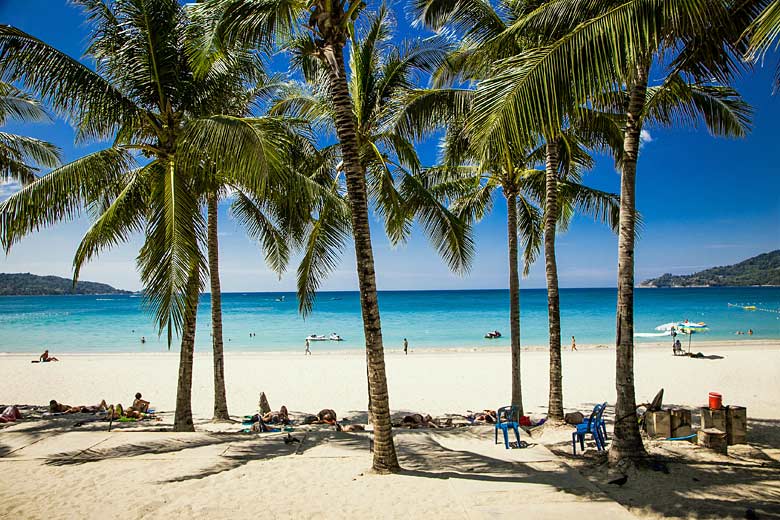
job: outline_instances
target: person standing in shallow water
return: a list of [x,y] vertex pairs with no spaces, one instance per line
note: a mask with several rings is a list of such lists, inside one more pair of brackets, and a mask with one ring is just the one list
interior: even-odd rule
[[408,343],[407,338],[404,338],[404,354],[407,355],[408,355]]
[[309,339],[306,339],[305,344],[305,354],[311,355],[310,347],[310,343]]
[[576,344],[575,336],[572,336],[571,352],[572,351],[577,351]]

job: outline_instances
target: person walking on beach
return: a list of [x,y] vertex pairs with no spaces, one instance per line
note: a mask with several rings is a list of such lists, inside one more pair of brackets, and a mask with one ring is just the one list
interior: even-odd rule
[[572,351],[577,351],[576,344],[575,336],[572,336],[571,352]]
[[305,344],[305,354],[311,355],[310,347],[310,343],[309,339],[306,339]]
[[407,355],[408,355],[408,343],[407,338],[404,338],[404,354]]

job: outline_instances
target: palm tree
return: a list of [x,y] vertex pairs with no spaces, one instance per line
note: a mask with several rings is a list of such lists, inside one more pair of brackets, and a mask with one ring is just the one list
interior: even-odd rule
[[[606,143],[603,130],[593,123],[581,136],[570,130],[561,135],[555,144],[560,150],[555,156],[561,159],[553,169],[555,191],[550,194],[549,167],[542,170],[532,169],[537,163],[546,165],[548,144],[544,144],[532,150],[518,146],[508,146],[499,140],[476,144],[470,141],[467,121],[474,92],[460,89],[421,89],[412,94],[408,113],[400,116],[399,127],[402,131],[422,132],[433,128],[431,122],[436,121],[447,129],[443,142],[443,164],[427,172],[431,191],[453,201],[454,208],[469,222],[482,219],[491,210],[494,192],[500,188],[507,205],[507,218],[510,300],[510,324],[517,340],[513,343],[512,382],[519,382],[519,309],[518,233],[523,249],[523,274],[526,275],[544,245],[548,276],[550,271],[550,248],[554,247],[555,229],[565,229],[575,212],[588,214],[617,228],[617,196],[582,185],[582,172],[594,166],[585,146],[601,150]],[[556,354],[551,348],[549,418],[563,418],[560,348]],[[548,285],[548,292],[555,292],[555,298],[548,297],[551,318],[550,328],[561,326],[552,317],[558,317],[557,280]],[[549,212],[546,208],[551,199],[555,205],[557,218],[553,225],[553,233],[547,232]],[[512,386],[513,404],[523,413],[519,383]],[[597,115],[594,119],[603,124],[607,116]],[[608,125],[606,130],[615,130],[614,125]],[[554,253],[551,261],[555,270]]]
[[366,4],[360,0],[315,1],[311,2],[274,0],[267,2],[255,2],[248,0],[215,0],[212,5],[220,10],[222,19],[215,35],[221,40],[215,47],[228,48],[238,42],[246,46],[267,47],[275,42],[305,39],[305,46],[316,59],[324,73],[324,85],[331,100],[333,125],[336,131],[350,209],[351,227],[354,242],[367,355],[370,409],[374,422],[374,449],[373,468],[379,472],[396,472],[399,467],[392,437],[382,337],[369,220],[368,200],[369,189],[361,157],[361,147],[355,115],[358,110],[352,97],[344,57],[344,50],[355,31],[355,23]]
[[[34,181],[40,167],[52,168],[58,166],[61,160],[61,154],[58,148],[50,143],[29,137],[21,136],[0,131],[0,177],[4,180],[12,180],[24,185]],[[0,125],[4,125],[11,120],[27,122],[37,122],[48,121],[49,117],[38,101],[13,86],[6,83],[0,82]]]
[[[618,106],[625,123],[621,160],[621,198],[618,255],[618,279],[616,388],[617,392],[615,433],[610,452],[610,460],[641,457],[644,451],[637,424],[633,374],[633,259],[636,218],[635,197],[635,178],[641,131],[644,121],[668,125],[687,123],[701,118],[713,134],[743,136],[749,120],[749,110],[733,90],[712,83],[729,81],[736,65],[732,58],[740,49],[735,44],[747,18],[746,8],[718,0],[679,2],[668,0],[619,0],[599,2],[551,0],[517,20],[504,36],[515,38],[522,34],[565,35],[499,63],[493,77],[481,83],[475,104],[475,125],[479,134],[486,135],[498,128],[515,136],[526,136],[528,128],[555,128],[573,108],[594,103],[603,108]],[[664,61],[656,60],[662,77],[656,112],[648,104],[649,70],[655,58],[662,55]],[[615,93],[605,96],[604,92],[612,92],[615,84],[624,85],[626,94]]]
[[[377,13],[367,16],[365,30],[359,30],[353,42],[354,50],[350,55],[348,84],[355,109],[354,119],[361,167],[367,179],[368,199],[384,219],[386,233],[394,245],[409,238],[412,220],[418,218],[431,242],[453,271],[463,273],[467,268],[474,248],[466,225],[427,189],[419,175],[421,168],[412,137],[394,130],[393,122],[405,109],[406,99],[412,93],[415,73],[430,72],[446,57],[446,48],[436,41],[410,41],[396,47],[391,43],[392,20],[390,11],[384,5]],[[268,114],[309,120],[314,128],[323,133],[333,133],[335,124],[334,107],[321,69],[308,53],[306,41],[296,42],[294,62],[303,70],[307,80],[306,84],[288,84],[271,104]],[[326,146],[320,150],[309,168],[328,169],[337,175],[324,178],[326,183],[335,182],[336,193],[346,193],[345,187],[339,185],[341,165],[337,146]],[[321,280],[310,280],[310,268],[306,268],[309,275],[299,277],[299,293],[302,313],[310,312],[314,293],[312,284]]]
[[118,0],[110,5],[90,0],[79,0],[94,28],[87,54],[97,61],[94,71],[29,34],[9,26],[0,26],[0,73],[7,81],[19,81],[58,111],[72,116],[79,139],[113,139],[113,145],[56,169],[22,189],[0,205],[0,242],[7,249],[29,232],[78,215],[86,206],[98,215],[79,246],[74,263],[74,281],[82,265],[106,248],[126,242],[133,233],[143,231],[146,239],[137,258],[145,293],[144,302],[155,316],[161,332],[167,329],[169,346],[174,332],[181,333],[181,353],[174,430],[192,432],[191,393],[192,364],[198,295],[207,270],[202,250],[207,238],[201,210],[201,197],[209,185],[208,172],[216,171],[244,188],[261,191],[266,172],[282,171],[289,131],[275,119],[239,118],[222,114],[226,98],[234,95],[227,86],[240,84],[255,71],[255,60],[238,53],[220,60],[199,76],[192,73],[186,49],[190,25],[185,9],[175,0]]
[[[495,63],[519,54],[551,36],[538,33],[517,35],[508,33],[511,26],[526,15],[535,6],[528,2],[501,2],[496,6],[482,0],[418,0],[414,3],[419,22],[435,30],[446,28],[455,33],[460,43],[434,77],[436,85],[449,84],[464,80],[478,83],[491,75]],[[526,129],[525,144],[514,136],[503,136],[501,127],[480,137],[479,143],[505,142],[504,148],[529,147],[540,136],[546,144],[539,151],[546,170],[546,199],[544,205],[544,238],[545,268],[547,281],[550,366],[550,395],[547,420],[563,421],[560,319],[555,241],[556,225],[560,215],[556,197],[560,156],[567,151],[558,147],[567,143],[564,117],[555,124]],[[520,372],[519,281],[517,271],[516,232],[510,230],[510,311],[512,366],[512,403],[522,410]],[[575,120],[579,126],[586,124],[592,146],[603,147],[615,133],[615,119],[591,110],[586,117],[580,117]],[[493,147],[483,144],[475,148],[493,154]],[[511,196],[516,187],[504,186],[504,191]],[[509,219],[516,218],[515,209],[509,208]],[[495,158],[487,158],[487,163],[494,162]]]
[[[773,1],[768,1],[763,9],[756,15],[754,19],[743,33],[743,36],[749,37],[749,46],[745,54],[746,59],[750,61],[757,61],[764,56],[774,43],[775,51],[778,47],[778,37],[780,37],[780,3]],[[776,67],[774,81],[774,92],[777,92],[780,87],[780,62]],[[752,2],[759,5],[763,2]]]

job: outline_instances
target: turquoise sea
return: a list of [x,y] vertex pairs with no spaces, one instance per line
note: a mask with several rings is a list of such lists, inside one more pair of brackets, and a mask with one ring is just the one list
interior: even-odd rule
[[[165,337],[158,337],[151,316],[144,311],[140,296],[94,296],[0,297],[0,352],[36,352],[48,348],[53,352],[160,352],[168,350]],[[305,320],[298,315],[295,295],[291,293],[227,293],[223,295],[224,337],[226,351],[278,351],[303,350],[305,337],[311,334],[326,335],[336,332],[345,339],[341,342],[327,341],[311,343],[313,350],[363,349],[362,326],[357,292],[324,292],[319,295],[313,314]],[[380,292],[380,304],[385,348],[400,348],[405,336],[412,348],[505,346],[509,344],[508,294],[506,290],[428,291]],[[780,288],[749,288],[637,289],[635,303],[635,331],[653,334],[655,326],[674,321],[707,322],[710,332],[693,337],[693,342],[736,339],[780,339]],[[568,345],[573,334],[579,344],[614,344],[616,289],[562,289],[560,294],[563,344]],[[546,293],[544,289],[521,290],[522,345],[544,346],[547,341]],[[210,350],[210,300],[207,294],[202,296],[196,340],[196,350]],[[484,333],[494,329],[501,331],[504,337],[494,340],[483,339]],[[667,338],[637,338],[637,344],[660,341]],[[736,336],[735,331],[753,329],[754,336]],[[755,305],[757,310],[746,310],[728,304]]]

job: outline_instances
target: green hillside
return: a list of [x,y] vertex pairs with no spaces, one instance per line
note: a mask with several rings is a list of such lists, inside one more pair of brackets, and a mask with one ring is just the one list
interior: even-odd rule
[[6,296],[11,295],[55,295],[78,294],[130,294],[130,292],[117,289],[107,284],[85,281],[79,281],[74,289],[71,279],[54,276],[40,276],[27,273],[0,273],[0,295]]
[[712,268],[689,275],[674,275],[667,273],[657,278],[646,280],[640,284],[640,287],[681,287],[704,286],[780,286],[780,249],[771,252],[762,254],[733,265]]

